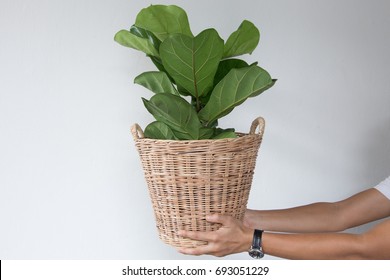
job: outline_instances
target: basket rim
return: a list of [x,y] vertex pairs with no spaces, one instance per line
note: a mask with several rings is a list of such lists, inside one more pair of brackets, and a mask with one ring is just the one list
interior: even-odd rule
[[[160,139],[146,138],[143,131],[141,127],[136,123],[131,127],[131,132],[135,141],[150,141],[156,143],[156,142],[167,143],[202,143],[233,142],[246,137],[251,137],[258,138],[262,139],[264,134],[265,122],[264,118],[258,117],[252,122],[249,133],[235,132],[239,136],[234,138],[212,139],[180,140],[164,139]],[[258,133],[256,133],[256,129],[259,129]]]
[[259,138],[262,139],[262,135],[257,134],[253,134],[237,132],[236,133],[238,137],[234,138],[213,139],[208,139],[188,140],[180,140],[160,139],[155,139],[151,138],[143,137],[136,139],[133,140],[136,141],[141,141],[157,143],[183,143],[181,144],[188,143],[213,143],[222,142],[220,143],[226,142],[230,142],[239,141],[239,139],[251,137],[255,138]]

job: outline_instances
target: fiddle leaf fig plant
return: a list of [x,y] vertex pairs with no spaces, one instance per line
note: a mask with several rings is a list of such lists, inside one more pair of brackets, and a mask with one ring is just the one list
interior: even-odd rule
[[223,129],[218,127],[218,120],[228,114],[249,98],[257,96],[274,85],[277,80],[271,78],[270,74],[255,63],[249,64],[243,60],[234,57],[246,54],[251,54],[258,44],[261,34],[254,24],[247,20],[243,21],[236,31],[231,34],[225,42],[214,28],[207,29],[194,36],[191,30],[186,12],[178,6],[152,5],[141,10],[136,17],[135,24],[128,30],[121,30],[115,34],[114,40],[124,46],[143,52],[149,57],[156,67],[156,71],[145,72],[136,77],[134,82],[146,88],[154,94],[149,100],[142,98],[145,107],[153,115],[156,120],[148,125],[144,130],[145,137],[157,139],[180,140],[191,140],[233,138],[237,136],[233,128]]

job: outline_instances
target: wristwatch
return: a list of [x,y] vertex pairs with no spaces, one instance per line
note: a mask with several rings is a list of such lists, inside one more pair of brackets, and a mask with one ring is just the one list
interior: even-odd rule
[[257,259],[263,258],[264,256],[263,250],[262,247],[262,236],[263,230],[255,229],[254,231],[252,245],[248,252],[251,257]]

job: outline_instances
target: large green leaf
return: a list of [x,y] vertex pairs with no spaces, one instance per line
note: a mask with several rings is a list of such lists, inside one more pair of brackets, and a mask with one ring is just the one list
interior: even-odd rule
[[143,38],[130,32],[131,31],[123,30],[119,30],[115,35],[114,40],[123,46],[135,49],[143,52],[147,54],[148,55],[159,57],[159,54],[152,41],[148,38]]
[[176,139],[175,135],[174,134],[170,128],[165,123],[157,121],[154,121],[147,126],[144,131],[144,134],[146,138],[159,139],[172,140]]
[[254,24],[249,21],[244,20],[236,31],[231,34],[226,42],[224,49],[224,57],[231,57],[240,55],[245,54],[251,54],[258,44],[260,37],[260,33]]
[[271,77],[267,71],[255,65],[238,69],[232,69],[217,85],[214,89],[207,104],[198,114],[200,119],[205,122],[209,123],[226,115],[232,111],[237,106],[244,102],[248,98],[257,94],[271,87],[275,82]]
[[177,6],[173,5],[166,6],[164,5],[152,5],[148,7],[141,10],[137,15],[135,25],[141,27],[154,33],[156,37],[162,41],[166,39],[169,35],[177,33],[183,34],[193,37],[190,27],[187,15],[185,11],[181,8]]
[[162,64],[161,59],[159,57],[153,56],[149,56],[154,65],[156,66],[159,71],[162,71],[168,74],[167,72]]
[[[136,37],[129,35],[126,30],[117,33],[119,34],[115,38],[118,42],[125,46],[134,48],[138,50],[142,51],[148,55],[152,61],[156,66],[158,70],[166,72],[165,68],[163,66],[158,52],[161,42],[153,33],[147,30],[137,26],[133,25],[130,29],[130,34],[136,35]],[[173,80],[172,78],[169,79]]]
[[205,94],[212,88],[213,84],[214,76],[216,72],[223,53],[223,41],[219,36],[216,30],[212,29],[206,29],[194,38],[180,34],[173,35],[163,41],[160,47],[160,54],[162,62],[166,70],[175,81],[178,86],[183,88],[196,98]]
[[214,80],[214,85],[218,84],[230,71],[232,69],[237,68],[241,68],[249,66],[248,63],[242,60],[238,59],[225,59],[227,60],[222,60],[219,64],[218,69],[215,75]]
[[197,140],[199,137],[199,132],[201,125],[195,109],[183,98],[175,95],[164,93],[158,93],[152,97],[149,101],[143,98],[142,99],[147,110],[154,116],[156,120],[164,123],[171,128],[176,137],[183,140]]
[[[245,61],[237,59],[225,59],[220,62],[216,73],[214,77],[214,87],[229,73],[231,69],[247,67],[248,65]],[[201,106],[202,107],[204,107],[207,102],[209,101],[212,91],[209,91],[208,93],[200,98]]]
[[172,84],[169,78],[165,72],[153,71],[150,72],[145,72],[136,77],[134,81],[137,84],[141,85],[155,93],[169,93],[177,95],[179,94]]
[[157,51],[159,50],[159,45],[160,47],[161,42],[153,33],[147,30],[142,28],[135,25],[132,25],[130,29],[130,33],[142,38],[148,39],[150,41]]
[[270,88],[276,83],[277,79],[272,79],[271,83],[270,83],[266,86],[262,88],[263,89],[257,91],[253,93],[250,97],[254,97],[259,95],[263,92],[269,89]]

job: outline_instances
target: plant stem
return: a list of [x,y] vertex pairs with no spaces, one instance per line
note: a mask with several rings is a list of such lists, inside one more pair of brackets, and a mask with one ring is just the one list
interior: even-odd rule
[[193,40],[192,47],[192,69],[194,81],[194,86],[196,102],[196,111],[199,112],[201,108],[200,107],[199,95],[197,85],[196,75],[195,62],[195,53],[194,49],[195,49],[194,41]]

